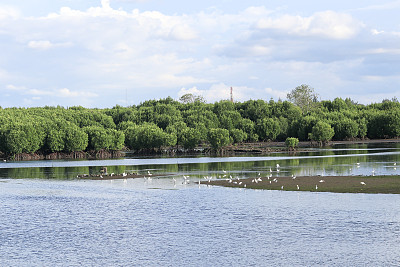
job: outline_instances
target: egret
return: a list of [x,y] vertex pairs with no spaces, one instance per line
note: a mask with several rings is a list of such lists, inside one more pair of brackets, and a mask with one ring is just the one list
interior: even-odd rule
[[239,182],[239,185],[243,184],[241,183],[243,182]]
[[293,180],[296,179],[296,175],[295,177],[292,173],[292,178]]
[[366,185],[366,183],[362,181],[359,183],[362,185]]
[[281,190],[283,190],[284,186],[281,186]]
[[276,164],[276,167],[277,169],[281,167],[280,166],[279,164]]
[[247,186],[245,183],[244,185],[245,189]]
[[151,176],[152,175],[149,170],[147,171],[149,176]]
[[318,185],[317,186],[316,184],[315,189],[318,190]]
[[295,185],[297,186],[297,190],[299,190],[299,185]]
[[221,172],[226,173],[226,171],[224,170]]
[[325,180],[321,180],[318,182],[322,183],[326,181]]

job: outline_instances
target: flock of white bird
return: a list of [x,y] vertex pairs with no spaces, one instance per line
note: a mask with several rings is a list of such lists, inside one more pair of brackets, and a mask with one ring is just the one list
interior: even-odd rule
[[[214,179],[225,179],[230,183],[241,186],[245,188],[247,187],[247,184],[241,181],[239,177],[235,178],[228,174],[226,170],[222,170],[222,175],[216,176],[215,177],[209,176],[204,176],[203,179],[209,183]],[[280,173],[280,165],[277,163],[273,171],[272,167],[269,168],[269,172],[266,177],[271,185],[274,181],[274,183],[278,183],[278,177],[273,177],[273,172]],[[262,175],[258,171],[257,177],[251,180],[251,183],[258,183],[263,181]],[[186,185],[190,183],[190,176],[184,174],[181,184]],[[150,181],[152,174],[150,171],[147,171],[147,176],[144,177],[145,180]],[[174,176],[172,179],[175,186],[177,184],[177,180]],[[363,186],[367,185],[363,180],[359,183]],[[371,174],[374,176],[377,170],[373,169]],[[292,174],[291,178],[294,180],[298,177]],[[201,179],[198,179],[197,182],[200,187],[201,184]],[[296,186],[297,190],[300,190],[300,186],[297,184]],[[323,183],[326,181],[322,179],[318,183]],[[318,184],[315,185],[315,190],[318,190]],[[356,163],[357,168],[360,167],[360,163]],[[284,190],[284,186],[281,186],[281,190]],[[396,166],[395,162],[392,166]],[[127,174],[123,173],[123,177]]]

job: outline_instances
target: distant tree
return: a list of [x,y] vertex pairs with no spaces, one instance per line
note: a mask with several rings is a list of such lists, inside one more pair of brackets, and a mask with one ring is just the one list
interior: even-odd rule
[[247,135],[243,130],[239,129],[233,129],[231,130],[230,131],[230,135],[233,139],[234,143],[239,143],[244,141],[247,140]]
[[199,95],[195,95],[190,93],[186,94],[185,94],[179,98],[179,101],[185,104],[193,103],[197,102],[204,103],[206,102],[203,96]]
[[272,118],[265,118],[263,119],[258,121],[256,126],[258,135],[261,140],[270,140],[272,141],[276,139],[280,132],[280,126],[278,121]]
[[88,135],[81,129],[78,126],[71,124],[69,126],[64,128],[65,134],[65,139],[64,141],[65,145],[64,150],[67,152],[83,151],[87,148],[88,144]]
[[229,144],[230,142],[229,130],[218,128],[212,128],[214,129],[210,129],[208,135],[208,140],[210,144],[214,150],[218,150],[220,148]]
[[290,149],[294,149],[296,146],[297,148],[297,146],[299,142],[298,138],[291,137],[287,137],[289,138],[286,138],[285,143],[286,147],[288,147]]
[[298,86],[289,93],[287,95],[288,100],[301,108],[304,113],[309,112],[315,105],[318,101],[318,94],[315,93],[313,88],[308,85],[303,84],[299,86]]
[[330,140],[331,140],[335,133],[334,134],[334,129],[332,128],[330,124],[327,123],[322,121],[318,121],[314,127],[313,126],[312,131],[309,135],[309,139],[316,141],[321,145],[325,144]]
[[181,143],[184,148],[189,149],[194,149],[198,144],[200,140],[200,132],[196,129],[187,127],[181,130]]

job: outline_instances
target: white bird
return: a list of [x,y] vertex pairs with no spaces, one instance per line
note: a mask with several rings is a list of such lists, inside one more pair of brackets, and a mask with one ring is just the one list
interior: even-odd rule
[[127,175],[124,171],[122,175],[124,177],[126,177]]
[[362,185],[366,185],[366,183],[362,181],[362,182],[359,183]]
[[149,172],[151,171],[147,171],[149,176],[153,175]]
[[244,185],[245,189],[247,186],[245,183]]
[[293,180],[296,179],[296,175],[295,177],[292,173],[292,178]]
[[261,182],[263,180],[260,178],[256,179]]
[[395,162],[394,165],[395,166],[398,164]]
[[243,184],[241,183],[243,182],[239,182],[239,185]]
[[316,184],[315,189],[318,190],[318,185],[317,186]]
[[269,171],[272,172],[272,171],[271,167]]
[[280,168],[280,165],[278,164],[276,164],[276,168]]
[[101,176],[100,174],[100,178],[103,178],[102,174]]
[[224,170],[221,172],[226,173],[226,171]]
[[326,181],[325,180],[321,180],[318,182],[322,183]]
[[297,185],[297,190],[299,190],[299,185]]
[[281,190],[283,190],[284,186],[281,186]]

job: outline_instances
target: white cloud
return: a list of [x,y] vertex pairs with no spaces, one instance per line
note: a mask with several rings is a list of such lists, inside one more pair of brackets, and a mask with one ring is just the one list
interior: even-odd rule
[[[399,67],[397,63],[400,52],[398,46],[400,35],[396,28],[381,30],[379,23],[370,28],[349,13],[323,11],[300,15],[302,11],[272,10],[262,6],[251,6],[235,13],[229,13],[215,8],[196,13],[168,15],[160,11],[148,11],[113,9],[116,0],[104,0],[96,6],[79,10],[64,6],[58,11],[42,17],[24,17],[15,9],[0,8],[0,33],[3,38],[1,45],[3,53],[0,69],[0,82],[10,85],[3,89],[36,97],[44,103],[50,99],[60,102],[67,97],[72,103],[94,98],[108,104],[119,100],[126,90],[133,92],[136,103],[144,100],[187,92],[198,92],[211,102],[229,98],[229,84],[234,85],[234,100],[285,98],[287,90],[303,83],[309,83],[329,95],[338,86],[344,87],[343,92],[356,85],[361,89],[368,82],[360,77],[380,77],[382,72],[392,69],[391,74]],[[15,86],[21,82],[28,87]],[[32,53],[33,48],[41,53]],[[32,49],[20,49],[25,46]]]
[[81,97],[89,97],[93,98],[98,97],[98,95],[94,93],[88,92],[82,92],[72,91],[67,88],[63,88],[58,90],[58,96],[61,97],[74,97],[72,98]]
[[20,11],[17,8],[9,6],[1,6],[0,4],[0,22],[3,20],[11,19],[13,20],[18,19],[21,15]]
[[273,29],[283,31],[291,34],[303,36],[319,36],[334,39],[348,39],[356,35],[362,26],[362,24],[347,14],[334,12],[335,11],[326,11],[322,12],[318,12],[309,17],[305,17],[289,15],[284,15],[277,18],[267,17],[259,20],[255,26],[259,29]]
[[61,43],[53,43],[47,40],[41,40],[37,41],[29,41],[27,46],[33,49],[45,50],[58,47],[69,47],[73,45],[71,42]]
[[53,47],[53,45],[50,41],[44,40],[42,41],[29,41],[28,46],[31,48],[37,49],[41,49],[45,50]]

